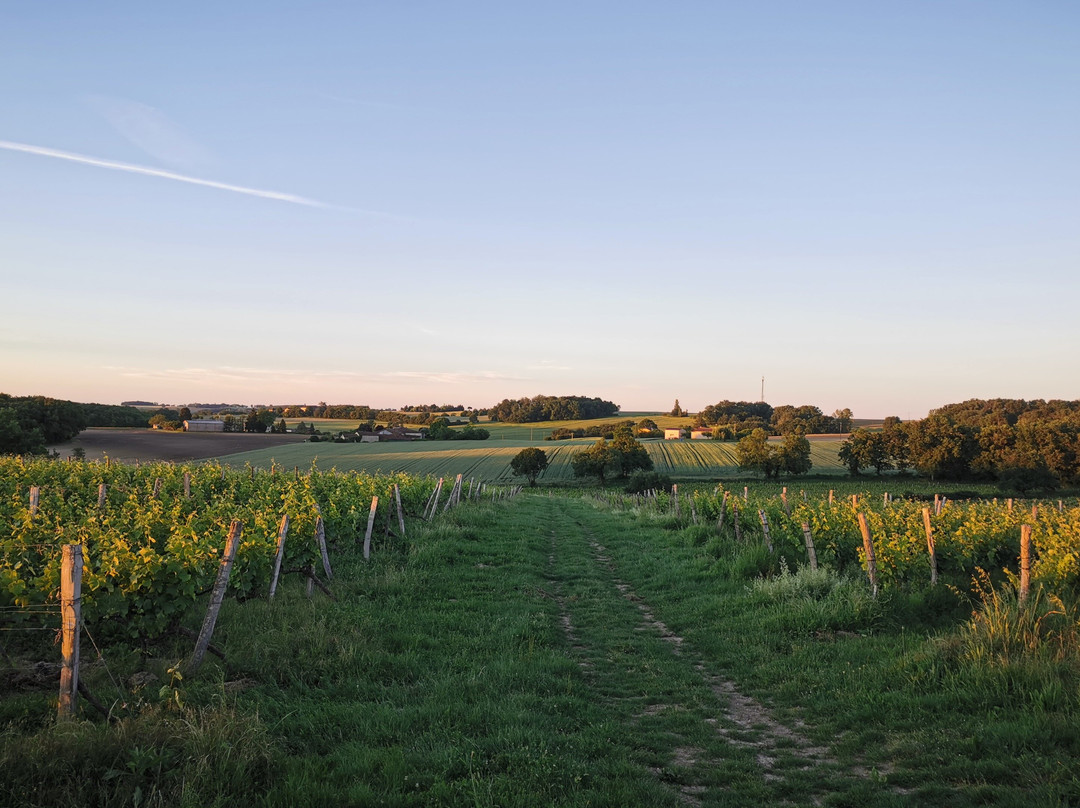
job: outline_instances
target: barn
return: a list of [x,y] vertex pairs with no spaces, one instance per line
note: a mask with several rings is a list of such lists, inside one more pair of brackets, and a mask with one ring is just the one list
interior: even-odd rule
[[213,419],[192,419],[183,421],[183,430],[189,432],[224,432],[224,421]]

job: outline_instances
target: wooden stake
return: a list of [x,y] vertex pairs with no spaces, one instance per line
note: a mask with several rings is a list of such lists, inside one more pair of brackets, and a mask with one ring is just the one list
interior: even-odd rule
[[867,573],[870,581],[872,597],[876,599],[879,589],[876,562],[876,558],[870,528],[864,514],[859,513],[858,518],[860,529],[863,539],[867,563]]
[[726,509],[729,493],[726,489],[723,493],[720,511],[717,524],[717,531],[719,532],[722,530],[726,514]]
[[289,517],[286,513],[282,518],[279,527],[277,546],[271,582],[269,592],[269,599],[272,600],[275,595],[280,573],[284,552],[285,543],[289,525]]
[[738,542],[742,542],[742,533],[739,515],[739,510],[737,500],[733,500],[733,522],[735,535]]
[[787,489],[785,486],[782,491],[781,496],[782,504],[786,514],[790,517],[791,515],[791,511],[787,496]]
[[79,671],[79,649],[81,622],[81,584],[83,565],[82,549],[80,544],[63,545],[62,552],[61,587],[60,598],[62,630],[61,643],[62,660],[58,714],[58,719],[65,720],[74,718],[77,702]]
[[232,520],[230,530],[209,605],[193,655],[187,666],[190,672],[196,671],[201,664],[210,642],[227,587],[232,567],[242,532],[242,523],[238,520]]
[[162,483],[161,478],[157,477],[155,480],[152,492],[152,497],[156,500],[159,496]]
[[378,496],[373,496],[370,508],[368,522],[364,540],[363,551],[363,556],[366,561],[370,558],[371,539],[372,531],[378,505]]
[[[401,538],[404,539],[406,535],[406,530],[399,487],[395,482],[393,487]],[[470,479],[470,495],[472,488],[472,482]]]
[[856,509],[858,506],[858,494],[851,494],[851,503],[852,509]]
[[828,502],[831,507],[834,503],[834,490],[830,489],[828,495]]
[[1024,604],[1028,597],[1030,588],[1030,575],[1031,563],[1030,552],[1032,527],[1029,525],[1021,525],[1020,580],[1019,603]]
[[1038,519],[1038,504],[1033,504],[1032,509],[1031,516],[1032,514],[1032,520],[1034,521]]
[[743,496],[744,502],[748,502],[748,487],[744,485],[744,489]]
[[922,509],[922,513],[931,569],[931,585],[936,585],[938,577],[938,570],[936,558],[936,545],[931,522],[930,509],[926,507]]
[[30,516],[33,517],[37,514],[39,506],[39,496],[40,490],[39,486],[32,486],[29,491],[29,506]]
[[98,508],[103,509],[106,503],[107,489],[107,485],[104,483],[100,483],[98,490]]
[[807,522],[802,522],[802,528],[811,570],[817,570],[818,565],[814,543],[810,526]]
[[770,555],[774,552],[774,548],[771,539],[769,525],[767,516],[764,510],[759,510],[759,519],[762,525],[764,538]]
[[190,498],[191,494],[190,492],[191,480],[191,476],[190,472],[185,472],[183,476],[184,494],[184,498]]
[[676,519],[681,518],[681,513],[678,490],[677,484],[672,484],[672,503],[674,508]]
[[333,576],[328,555],[325,537],[325,530],[323,518],[319,515],[316,522],[315,535],[320,552],[324,571],[328,580],[332,580]]

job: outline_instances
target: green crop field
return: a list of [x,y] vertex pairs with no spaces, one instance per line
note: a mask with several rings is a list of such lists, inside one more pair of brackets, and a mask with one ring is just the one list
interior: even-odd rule
[[[549,467],[539,479],[543,484],[573,481],[571,462],[573,453],[594,444],[594,439],[559,441],[528,440],[528,425],[492,425],[492,436],[488,441],[392,442],[362,444],[302,443],[224,456],[220,462],[234,467],[249,464],[258,468],[269,468],[272,463],[285,467],[306,469],[314,463],[321,469],[353,470],[374,473],[401,472],[418,475],[446,476],[458,474],[490,482],[512,480],[509,462],[522,449],[529,446],[541,447],[548,455]],[[740,476],[733,442],[707,441],[665,441],[656,439],[643,441],[657,471],[679,480],[710,480]],[[842,474],[844,470],[836,456],[841,442],[823,439],[810,441],[814,473]]]

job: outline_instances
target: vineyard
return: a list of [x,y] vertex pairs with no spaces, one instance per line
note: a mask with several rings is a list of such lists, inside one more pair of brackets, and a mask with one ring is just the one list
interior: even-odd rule
[[25,460],[0,457],[0,607],[16,622],[24,616],[19,611],[56,601],[60,581],[61,547],[79,543],[83,551],[82,607],[85,624],[136,637],[154,637],[169,629],[213,583],[230,525],[237,519],[243,526],[228,590],[240,599],[267,592],[285,515],[289,521],[289,540],[284,545],[283,568],[306,572],[322,561],[317,526],[330,548],[348,547],[364,535],[373,496],[379,498],[379,526],[389,519],[393,488],[397,486],[405,513],[420,514],[436,482],[405,475],[332,474],[318,472],[232,470],[215,464],[193,465],[152,464],[139,466]]
[[622,505],[675,516],[680,521],[714,525],[721,533],[737,539],[759,538],[768,543],[770,552],[785,557],[792,566],[807,564],[812,542],[817,561],[839,571],[869,564],[859,516],[865,518],[875,558],[877,576],[883,587],[919,587],[941,577],[965,587],[978,570],[1017,572],[1022,526],[1030,526],[1035,554],[1031,568],[1032,581],[1046,586],[1052,592],[1080,592],[1080,507],[1061,501],[1023,501],[1008,499],[978,499],[955,501],[936,495],[931,502],[916,498],[892,498],[888,493],[835,495],[818,487],[813,494],[743,488],[727,490],[720,484],[713,490],[697,490],[687,495],[660,493],[645,498],[614,495],[608,498]]

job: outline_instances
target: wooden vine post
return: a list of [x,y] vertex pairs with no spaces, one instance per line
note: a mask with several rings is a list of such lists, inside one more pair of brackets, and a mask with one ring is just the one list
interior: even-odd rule
[[671,499],[676,518],[681,518],[681,513],[679,499],[678,488],[677,484],[673,484],[672,487],[672,499]]
[[330,564],[325,537],[325,528],[323,519],[320,513],[317,517],[315,532],[316,540],[320,551],[324,572],[328,580],[332,580],[333,576]]
[[859,525],[863,540],[867,564],[867,573],[870,581],[872,598],[877,598],[879,590],[876,559],[870,528],[864,514],[859,512],[858,517]]
[[190,672],[196,671],[201,664],[211,640],[217,617],[223,601],[242,532],[242,522],[234,519],[231,523],[224,554],[220,563],[218,574],[212,591],[210,603],[202,625],[195,649],[187,667]]
[[726,514],[727,504],[729,493],[726,489],[723,493],[720,510],[717,523],[717,530],[718,532],[722,531],[723,526]]
[[[393,487],[401,538],[404,539],[406,534],[405,524],[399,487],[396,482]],[[470,495],[472,490],[472,480],[470,480]]]
[[790,517],[791,515],[791,510],[787,495],[787,489],[785,486],[782,491],[781,496],[782,504],[786,514]]
[[277,543],[277,548],[269,591],[269,600],[274,598],[280,575],[281,567],[283,559],[286,538],[289,526],[289,517],[286,513],[282,518],[279,527]]
[[1030,589],[1030,581],[1031,559],[1030,553],[1032,528],[1030,525],[1021,525],[1021,532],[1020,555],[1020,577],[1019,602],[1022,606],[1026,601],[1028,597]]
[[834,490],[830,488],[828,495],[828,503],[831,507],[834,503]]
[[738,542],[742,542],[742,531],[739,516],[739,510],[737,499],[733,501],[733,523],[735,535]]
[[928,549],[931,572],[931,585],[937,585],[938,571],[936,556],[936,545],[931,521],[930,510],[928,507],[922,509],[922,513]]
[[803,522],[801,526],[808,555],[811,570],[817,570],[818,566],[816,555],[816,551],[810,526],[807,522]]
[[190,472],[185,472],[183,476],[184,496],[186,498],[190,498],[191,494],[191,476]]
[[69,544],[62,548],[61,590],[60,597],[62,630],[61,641],[62,664],[61,668],[58,719],[65,720],[74,718],[76,708],[79,678],[79,645],[81,622],[81,585],[83,566],[82,548],[80,544]]
[[37,514],[39,506],[39,500],[40,488],[37,486],[32,486],[29,491],[29,508],[30,516],[33,517]]
[[98,508],[101,509],[105,508],[107,493],[107,485],[104,483],[100,483],[98,489]]
[[377,496],[373,496],[370,508],[366,531],[363,546],[363,556],[366,561],[370,558],[371,541],[373,527],[379,500]]
[[770,555],[775,551],[771,539],[770,530],[767,515],[763,509],[759,509],[759,519],[762,525],[764,538]]

